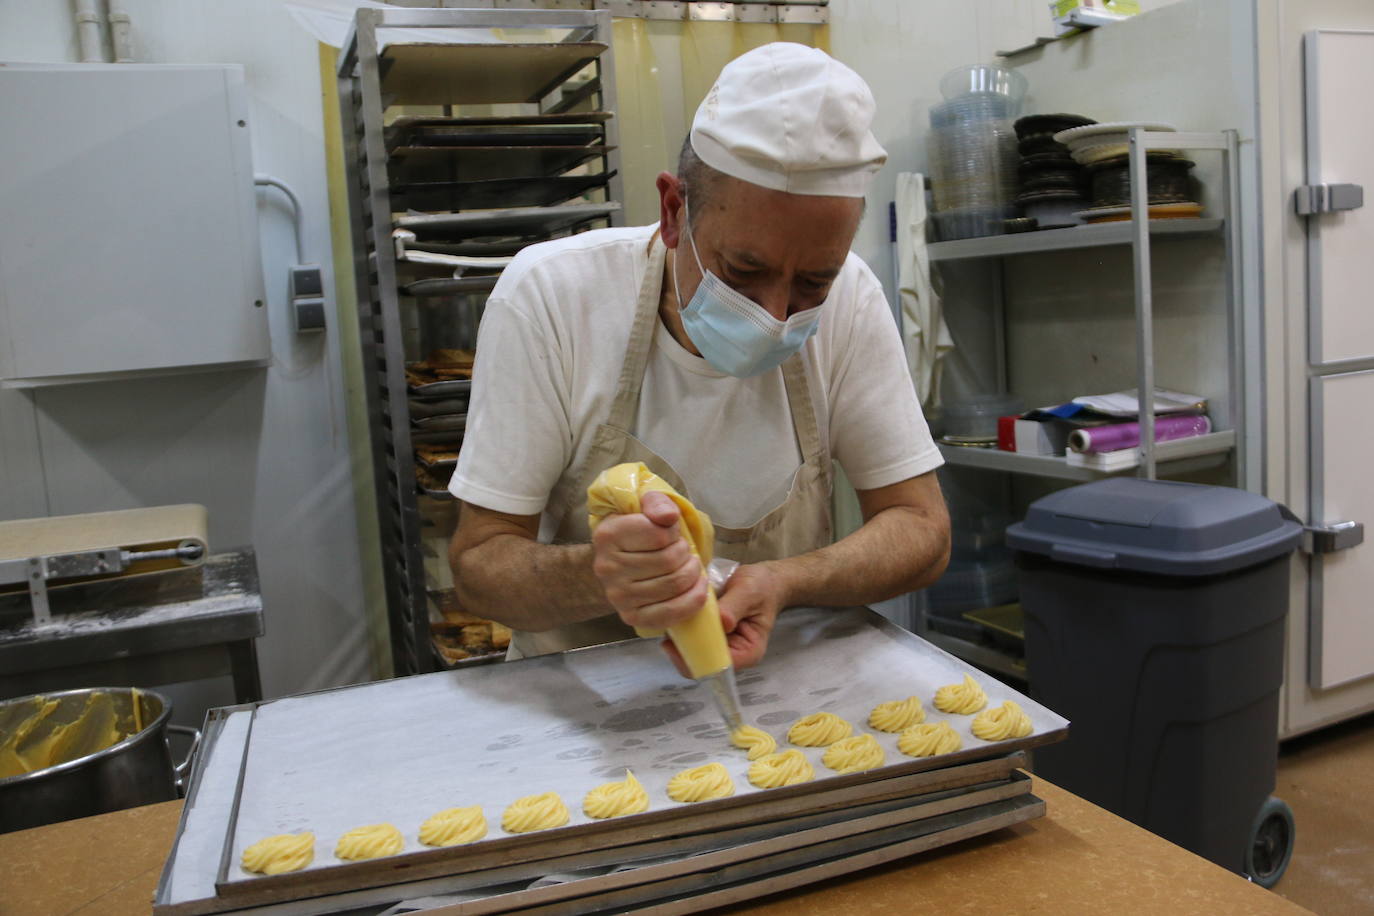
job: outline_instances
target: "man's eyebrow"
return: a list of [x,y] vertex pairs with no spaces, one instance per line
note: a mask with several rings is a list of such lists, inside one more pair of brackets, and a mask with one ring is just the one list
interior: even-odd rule
[[763,268],[768,266],[763,260],[757,257],[745,249],[734,248],[730,248],[725,251],[732,259],[740,261],[750,267],[759,268]]
[[[768,264],[745,249],[735,248],[728,248],[723,251],[730,259],[738,261],[751,268],[768,268]],[[798,271],[809,278],[822,281],[830,281],[836,278],[841,271],[841,267],[837,267]]]

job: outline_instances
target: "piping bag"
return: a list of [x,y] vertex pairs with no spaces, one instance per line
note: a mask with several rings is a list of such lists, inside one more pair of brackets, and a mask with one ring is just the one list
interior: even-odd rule
[[[641,462],[620,464],[603,471],[588,489],[589,527],[594,530],[602,520],[611,515],[640,513],[642,495],[652,491],[662,492],[677,505],[680,513],[679,530],[694,556],[698,558],[704,570],[711,561],[714,547],[714,528],[709,517]],[[667,633],[680,653],[693,680],[708,686],[717,707],[732,733],[743,726],[734,671],[727,645],[714,588],[708,580],[706,601],[692,617],[667,629]],[[664,631],[636,627],[636,633],[642,637],[659,637]]]

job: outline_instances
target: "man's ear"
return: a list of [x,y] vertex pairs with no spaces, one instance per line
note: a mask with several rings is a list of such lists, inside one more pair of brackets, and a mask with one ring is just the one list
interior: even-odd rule
[[657,175],[656,186],[660,196],[660,233],[666,247],[670,249],[676,248],[681,240],[682,230],[685,226],[685,219],[683,185],[677,176],[665,171]]

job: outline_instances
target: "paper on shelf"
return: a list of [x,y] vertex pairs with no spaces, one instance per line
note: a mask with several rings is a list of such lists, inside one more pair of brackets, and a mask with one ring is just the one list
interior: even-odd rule
[[[1137,389],[1129,389],[1108,394],[1075,397],[1072,403],[1112,416],[1123,417],[1134,417],[1139,414],[1140,408]],[[1197,395],[1173,391],[1155,387],[1154,410],[1157,414],[1205,411],[1207,404],[1206,399]]]

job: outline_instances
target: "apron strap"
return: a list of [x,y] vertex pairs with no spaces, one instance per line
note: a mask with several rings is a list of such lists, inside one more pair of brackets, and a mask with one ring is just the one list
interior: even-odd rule
[[666,247],[657,235],[651,245],[647,268],[641,286],[636,306],[636,312],[614,399],[607,420],[608,425],[626,432],[633,430],[637,415],[641,389],[656,327],[664,270]]
[[817,414],[815,410],[808,373],[801,352],[790,357],[782,363],[783,380],[794,427],[804,462],[813,460],[823,463],[828,453],[828,443],[822,441]]

